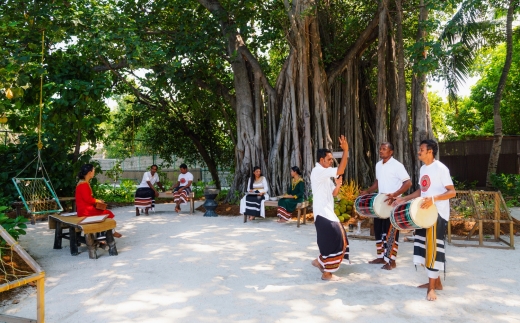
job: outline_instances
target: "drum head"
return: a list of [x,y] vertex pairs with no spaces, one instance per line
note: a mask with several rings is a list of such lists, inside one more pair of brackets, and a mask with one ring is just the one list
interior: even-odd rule
[[378,194],[374,200],[373,207],[374,211],[378,217],[382,219],[386,219],[389,218],[393,208],[392,206],[387,204],[388,203],[383,201],[387,198],[387,194]]
[[419,226],[426,229],[431,227],[436,223],[438,215],[438,210],[434,204],[427,209],[423,209],[420,207],[423,202],[423,198],[419,197],[414,199],[411,204],[411,216],[414,223]]

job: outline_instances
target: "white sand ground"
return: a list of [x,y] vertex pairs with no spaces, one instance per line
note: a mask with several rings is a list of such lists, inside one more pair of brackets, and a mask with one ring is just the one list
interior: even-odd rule
[[[308,224],[296,229],[296,223],[278,224],[272,218],[245,223],[241,217],[204,218],[200,212],[190,216],[185,210],[179,215],[173,213],[171,203],[157,206],[157,212],[148,217],[135,217],[133,207],[114,209],[119,230],[125,237],[116,240],[119,256],[111,257],[103,250],[99,251],[100,259],[90,260],[84,246],[79,256],[71,257],[66,239],[62,250],[53,250],[53,233],[44,222],[30,227],[27,235],[22,237],[20,243],[40,264],[46,272],[45,308],[47,322],[316,322],[520,322],[520,262],[518,237],[515,250],[476,248],[447,247],[447,273],[443,291],[438,292],[438,302],[425,301],[425,290],[415,287],[427,281],[425,271],[412,265],[412,243],[401,242],[396,269],[391,271],[382,270],[379,265],[366,264],[375,256],[374,241],[350,240],[352,265],[343,264],[337,274],[343,278],[341,282],[322,282],[318,270],[309,264],[318,254],[314,224]],[[6,314],[30,318],[36,318],[36,298],[34,294],[0,309]]]

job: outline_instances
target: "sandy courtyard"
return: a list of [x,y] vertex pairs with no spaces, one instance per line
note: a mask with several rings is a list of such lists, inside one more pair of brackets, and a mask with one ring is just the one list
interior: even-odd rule
[[[159,204],[155,215],[135,217],[132,206],[115,209],[118,230],[125,236],[116,240],[119,256],[109,257],[107,251],[98,250],[99,260],[90,260],[84,246],[80,247],[81,255],[71,257],[66,239],[61,250],[52,249],[54,235],[45,222],[29,227],[27,235],[21,237],[20,243],[46,271],[45,308],[47,322],[250,322],[485,322],[520,322],[520,262],[518,236],[515,250],[476,248],[447,247],[447,272],[443,291],[438,292],[438,302],[425,301],[425,290],[415,287],[427,281],[423,268],[415,269],[411,262],[413,243],[401,242],[395,271],[383,271],[379,265],[366,264],[375,256],[374,241],[350,240],[352,265],[343,264],[337,274],[343,278],[341,282],[322,282],[319,271],[309,264],[318,254],[313,223],[296,228],[296,223],[278,224],[273,218],[244,223],[242,217],[204,218],[199,211],[190,216],[184,205],[181,215],[174,214],[172,204]],[[23,298],[19,304],[11,304],[0,309],[5,314],[31,318],[36,318],[36,299],[35,294]]]

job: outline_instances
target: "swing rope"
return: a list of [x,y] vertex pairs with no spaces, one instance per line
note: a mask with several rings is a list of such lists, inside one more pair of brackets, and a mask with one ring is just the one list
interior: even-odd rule
[[[37,129],[38,132],[37,155],[29,164],[12,179],[15,186],[20,195],[25,206],[28,212],[36,214],[61,212],[63,210],[60,204],[49,176],[41,158],[41,152],[43,148],[43,144],[41,139],[43,110],[43,72],[40,77],[40,91],[39,114],[39,121]],[[27,168],[35,162],[36,161],[35,173],[34,178],[18,178]],[[42,30],[42,42],[41,65],[43,70],[44,64],[44,44],[45,34]],[[41,177],[37,176],[39,171],[41,171]]]

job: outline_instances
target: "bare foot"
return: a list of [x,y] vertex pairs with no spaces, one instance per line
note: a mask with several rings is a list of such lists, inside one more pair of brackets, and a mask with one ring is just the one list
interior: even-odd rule
[[330,281],[337,281],[341,280],[341,278],[329,272],[324,272],[322,275],[321,279],[323,280]]
[[396,269],[396,262],[394,260],[390,260],[390,262],[385,264],[385,265],[381,267],[381,269],[390,270],[394,269],[395,267]]
[[255,219],[255,217],[253,216],[249,216],[248,220],[249,219],[251,221]]
[[[443,290],[443,287],[441,282],[440,277],[436,279],[435,284],[435,290]],[[425,284],[419,285],[418,288],[429,288],[429,283],[427,283]]]
[[377,258],[373,260],[368,262],[370,264],[384,264],[386,263],[383,258]]
[[288,221],[282,218],[280,218],[276,221],[279,223],[284,223],[288,222]]
[[113,235],[115,238],[121,238],[122,236],[123,235],[117,232],[114,232]]
[[437,298],[435,291],[435,289],[428,289],[426,299],[429,301],[435,301]]
[[320,272],[324,273],[324,269],[323,268],[319,262],[318,259],[314,259],[311,263],[314,267],[317,267],[320,271]]
[[178,214],[181,210],[179,206],[176,206],[175,209],[175,210]]

